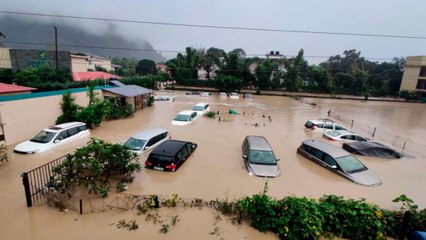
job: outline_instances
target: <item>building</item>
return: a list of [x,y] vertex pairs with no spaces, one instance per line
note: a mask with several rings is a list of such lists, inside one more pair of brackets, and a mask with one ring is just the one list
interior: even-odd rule
[[71,68],[72,72],[82,72],[95,71],[97,67],[100,68],[107,70],[105,71],[110,71],[114,70],[110,59],[98,56],[87,55],[83,54],[71,54],[71,63],[72,67]]
[[36,88],[35,88],[20,86],[12,84],[0,83],[0,96],[10,95],[19,94],[25,94],[30,93],[34,90],[36,90]]
[[118,81],[111,81],[111,83],[118,87],[106,88],[102,89],[104,99],[110,99],[111,102],[120,104],[124,105],[125,104],[129,104],[133,106],[135,111],[142,109],[147,106],[150,96],[150,94],[154,92],[150,89],[149,89],[135,85],[126,85]]
[[122,77],[112,74],[105,72],[95,71],[91,71],[93,72],[73,72],[73,80],[76,81],[91,81],[99,79],[101,80],[105,80],[105,81],[121,79]]
[[0,69],[10,69],[12,68],[11,63],[10,57],[10,53],[8,48],[1,48],[0,46]]
[[[38,67],[43,65],[47,65],[53,68],[56,68],[56,51],[44,50],[19,49],[8,49],[10,57],[11,67],[12,71],[22,70],[31,67]],[[62,69],[65,68],[71,69],[71,53],[68,51],[58,51],[58,68]]]
[[411,91],[415,91],[419,93],[420,97],[426,97],[426,56],[410,56],[406,58],[406,63],[400,88],[400,91],[406,90]]

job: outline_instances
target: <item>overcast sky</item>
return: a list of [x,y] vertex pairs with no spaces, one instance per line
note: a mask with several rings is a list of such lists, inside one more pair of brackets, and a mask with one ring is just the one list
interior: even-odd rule
[[[426,9],[426,0],[302,0],[298,1],[280,0],[213,0],[121,0],[50,0],[22,0],[18,1],[0,0],[1,11],[42,13],[77,16],[186,24],[252,28],[330,32],[341,32],[425,37]],[[71,22],[101,35],[105,31],[112,31],[135,40],[146,39],[159,51],[184,51],[187,46],[202,48],[216,47],[228,51],[238,48],[244,49],[246,53],[261,56],[272,50],[280,52],[288,56],[296,55],[300,48],[304,49],[306,59],[311,63],[317,63],[325,60],[332,55],[342,54],[344,50],[357,49],[363,56],[372,60],[376,58],[390,59],[394,57],[403,57],[415,55],[426,55],[426,39],[405,39],[297,33],[233,30],[145,24],[137,23],[115,23],[89,20],[72,20]],[[163,56],[170,58],[176,57],[176,53],[162,52]],[[47,21],[53,19],[33,16],[35,20]],[[326,58],[311,57],[318,56]]]

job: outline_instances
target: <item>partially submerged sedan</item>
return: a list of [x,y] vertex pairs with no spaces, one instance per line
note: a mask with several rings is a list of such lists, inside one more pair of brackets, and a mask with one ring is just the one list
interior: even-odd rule
[[276,158],[272,149],[265,137],[261,136],[256,136],[248,135],[244,140],[242,146],[242,156],[245,162],[246,167],[248,172],[253,175],[264,177],[276,177],[280,175],[280,170],[277,161],[280,160]]
[[342,148],[351,153],[366,156],[382,158],[397,159],[402,158],[403,156],[404,155],[382,144],[375,142],[354,142],[352,143],[343,143]]
[[355,133],[345,130],[337,130],[333,131],[325,132],[323,135],[324,138],[335,141],[346,141],[350,142],[357,141],[368,141],[370,140],[366,138]]
[[180,112],[172,119],[172,120],[171,124],[181,126],[191,124],[198,116],[197,111],[191,110],[185,110]]
[[174,140],[167,140],[162,143],[156,148],[152,151],[145,162],[145,167],[151,169],[162,171],[170,171],[174,172],[187,160],[190,155],[194,152],[198,145],[194,143],[186,141]]
[[318,140],[310,139],[302,142],[301,146],[297,149],[297,153],[322,166],[329,170],[338,174],[360,185],[373,186],[378,186],[382,184],[382,182],[376,174],[369,169],[359,160],[351,154],[340,148]]

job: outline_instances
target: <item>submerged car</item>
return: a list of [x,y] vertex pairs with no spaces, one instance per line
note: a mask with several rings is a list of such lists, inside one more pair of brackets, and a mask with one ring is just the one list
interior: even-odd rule
[[223,92],[220,92],[218,95],[218,97],[223,98],[227,98],[228,97],[227,93]]
[[157,96],[153,99],[156,101],[162,101],[169,102],[173,102],[175,101],[175,97],[171,96]]
[[230,99],[239,99],[239,97],[238,93],[234,92],[231,92],[229,96]]
[[325,132],[337,130],[347,130],[346,128],[341,125],[330,119],[319,119],[317,120],[308,120],[305,124],[305,129],[314,132]]
[[335,173],[348,179],[355,183],[368,186],[378,186],[382,184],[382,182],[378,176],[364,165],[361,161],[346,151],[333,145],[318,140],[310,139],[302,142],[301,146],[297,149],[297,153]]
[[246,136],[243,142],[242,147],[242,156],[245,162],[246,168],[249,173],[257,176],[268,177],[276,177],[280,175],[280,170],[277,161],[280,160],[276,158],[272,149],[265,137],[261,136]]
[[151,149],[155,148],[155,147],[168,139],[172,138],[171,137],[169,133],[166,129],[158,128],[153,128],[155,129],[151,129],[139,132],[134,135],[127,140],[124,144],[126,146],[133,152],[139,155]]
[[252,99],[253,97],[254,96],[250,93],[244,93],[243,98],[246,99]]
[[354,142],[352,143],[343,143],[342,148],[351,153],[366,156],[382,158],[397,159],[402,158],[403,156],[404,155],[380,143],[374,142]]
[[174,140],[167,140],[161,144],[150,153],[145,163],[145,167],[151,169],[162,171],[176,171],[187,159],[195,150],[197,148],[197,144],[190,142],[186,141]]
[[323,135],[324,138],[335,141],[368,141],[370,140],[366,138],[355,133],[345,130],[337,130],[333,131],[325,132]]
[[27,154],[31,154],[43,152],[71,142],[76,140],[85,138],[90,136],[90,132],[87,127],[85,123],[81,122],[69,122],[49,127],[43,130],[36,135],[31,139],[23,142],[19,144],[15,147],[14,152],[18,153]]
[[180,112],[173,118],[173,119],[171,123],[172,125],[176,125],[181,126],[191,124],[198,116],[197,111],[191,110],[185,110]]
[[192,111],[193,110],[197,112],[197,115],[202,116],[207,113],[210,109],[210,108],[209,104],[205,103],[199,103],[197,104],[192,107]]

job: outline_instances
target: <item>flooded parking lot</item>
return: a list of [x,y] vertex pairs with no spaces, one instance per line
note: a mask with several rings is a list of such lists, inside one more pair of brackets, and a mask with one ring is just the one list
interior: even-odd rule
[[[237,99],[221,99],[214,95],[206,97],[187,95],[183,92],[169,92],[163,94],[176,96],[176,102],[156,102],[154,106],[137,112],[134,117],[128,119],[105,122],[98,128],[91,131],[92,136],[115,142],[119,142],[142,130],[157,127],[168,129],[173,139],[186,140],[197,143],[198,147],[195,152],[177,172],[163,172],[144,169],[136,175],[136,181],[128,187],[127,192],[133,194],[156,194],[169,196],[176,193],[185,198],[199,198],[207,200],[222,198],[233,199],[262,192],[266,180],[247,174],[241,154],[241,145],[245,135],[261,135],[266,137],[280,161],[281,176],[268,180],[268,194],[278,198],[289,195],[318,198],[325,194],[334,194],[354,198],[364,198],[383,207],[393,209],[400,207],[391,201],[401,194],[405,194],[414,200],[422,208],[426,207],[426,193],[424,189],[426,173],[426,146],[424,122],[426,118],[426,105],[419,104],[342,100],[318,99],[313,98],[296,100],[287,97],[271,96],[255,96],[252,100]],[[17,155],[11,152],[14,146],[9,146],[10,161],[0,166],[0,200],[3,204],[0,221],[0,239],[49,239],[60,236],[64,239],[75,239],[77,232],[106,239],[115,239],[120,236],[129,239],[137,236],[152,237],[158,236],[158,231],[151,231],[149,226],[144,226],[134,235],[107,225],[118,221],[131,213],[116,214],[111,212],[80,215],[69,213],[60,213],[56,210],[43,207],[26,208],[24,194],[20,174],[63,155],[85,142],[81,141],[70,146],[35,155]],[[310,138],[323,139],[321,135],[308,132],[302,127],[307,120],[327,117],[328,112],[350,129],[353,121],[353,131],[371,138],[372,132],[376,129],[374,139],[399,150],[405,144],[405,149],[412,157],[395,160],[360,157],[364,164],[375,172],[383,180],[383,185],[376,187],[367,187],[355,184],[325,169],[297,154],[296,150],[303,140]],[[220,239],[209,235],[207,231],[211,230],[212,218],[210,214],[200,214],[208,210],[197,211],[192,210],[181,214],[182,220],[172,234],[164,235],[165,239],[187,238],[195,236],[199,239]],[[172,117],[181,110],[190,109],[195,103],[206,102],[210,104],[212,111],[220,112],[216,119],[200,118],[189,126],[174,126],[170,124]],[[259,233],[245,225],[237,227],[228,223],[222,226],[224,239],[271,239],[274,235]],[[139,158],[142,164],[149,154],[145,153]],[[228,114],[230,108],[238,111],[237,115]],[[337,145],[342,143],[330,142]]]

